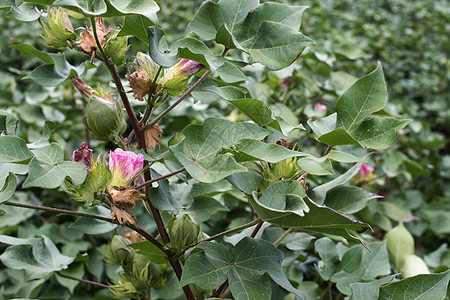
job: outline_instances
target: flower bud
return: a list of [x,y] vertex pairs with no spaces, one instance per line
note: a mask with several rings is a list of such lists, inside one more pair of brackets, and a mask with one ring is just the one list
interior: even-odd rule
[[110,57],[115,65],[120,66],[124,65],[125,59],[125,53],[129,47],[128,48],[127,43],[128,37],[124,36],[119,37],[118,35],[120,31],[119,29],[116,29],[106,43],[105,48],[104,46],[104,51],[107,57]]
[[119,235],[114,235],[108,245],[108,249],[105,255],[105,260],[108,264],[115,265],[120,265],[125,268],[130,265],[135,255],[135,250],[130,247],[126,246],[132,243],[127,239]]
[[74,151],[73,154],[72,160],[76,162],[80,162],[84,164],[87,169],[89,175],[92,171],[91,165],[93,156],[93,150],[88,148],[87,144],[83,142],[80,147],[80,148]]
[[163,275],[165,268],[165,264],[161,265],[153,262],[146,258],[144,255],[137,253],[133,258],[129,272],[126,272],[126,277],[132,281],[135,287],[139,291],[144,291],[151,287],[151,288],[158,289],[165,287],[165,279]]
[[175,65],[170,68],[167,73],[163,76],[159,82],[159,85],[166,90],[169,95],[174,96],[178,95],[182,93],[186,90],[187,86],[187,82],[190,76],[196,73],[204,67],[203,65],[197,62],[187,59],[183,59]]
[[43,21],[43,31],[41,37],[45,40],[47,45],[56,49],[64,49],[67,45],[67,40],[75,40],[76,38],[72,25],[68,17],[62,8],[51,8],[48,12],[48,22]]
[[82,121],[85,125],[98,139],[106,141],[116,141],[119,134],[123,131],[125,122],[123,118],[123,111],[119,108],[109,101],[94,95],[89,99],[89,102],[86,107],[85,115]]
[[120,281],[116,282],[114,282],[114,285],[110,285],[110,289],[115,298],[121,298],[141,299],[141,294],[136,288],[132,280],[122,275],[119,277],[121,277]]
[[174,249],[181,250],[185,249],[193,244],[198,241],[198,237],[200,232],[200,224],[195,221],[187,214],[183,214],[182,216],[178,217],[172,216],[168,223],[168,233],[170,240],[170,244]]
[[296,163],[297,159],[295,158],[288,158],[276,163],[271,165],[272,172],[277,178],[284,179],[288,179],[295,175],[298,170],[297,167]]

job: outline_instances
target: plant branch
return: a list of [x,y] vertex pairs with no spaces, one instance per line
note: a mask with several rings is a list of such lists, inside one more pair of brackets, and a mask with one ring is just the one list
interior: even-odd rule
[[185,171],[185,169],[184,167],[180,169],[159,177],[151,179],[151,180],[146,181],[135,187],[137,189],[139,189],[143,187],[156,181],[158,181],[168,177],[172,176],[181,172]]
[[284,232],[273,244],[275,246],[277,246],[288,234],[292,232],[293,228],[290,228]]
[[139,148],[145,148],[145,140],[142,135],[139,134],[139,123],[137,119],[133,109],[128,99],[116,68],[110,61],[104,52],[98,38],[96,26],[95,21],[95,16],[90,18],[91,21],[94,37],[98,48],[102,56],[104,64],[108,69],[112,76],[120,97],[125,108],[131,123],[133,129],[136,134],[136,139],[137,137]]
[[251,235],[249,236],[253,238],[254,238],[262,226],[264,222],[264,220],[263,222],[260,218],[256,220],[260,220],[260,221],[253,231]]
[[77,278],[67,275],[64,274],[59,271],[56,271],[56,275],[57,274],[62,277],[77,281],[93,285],[104,288],[109,288],[107,289],[111,288],[107,285],[100,283],[88,280]]
[[[118,221],[114,219],[106,217],[90,214],[88,213],[72,211],[68,210],[49,207],[27,204],[17,203],[6,201],[1,204],[12,206],[32,209],[45,211],[53,213],[57,213],[74,216],[83,217],[105,221],[111,223],[120,225]],[[140,227],[136,225],[136,226],[129,224],[125,224],[125,226],[137,232],[151,242],[161,250],[166,253],[167,251],[161,243],[156,240],[153,236]]]
[[146,125],[144,129],[150,128],[160,120],[183,100],[210,74],[210,70],[206,71],[204,75],[195,83],[178,99],[148,124]]
[[259,218],[248,223],[238,227],[231,229],[228,230],[212,236],[203,240],[200,241],[192,246],[190,247],[194,247],[196,245],[206,241],[210,241],[222,236],[227,235],[234,232],[242,230],[255,225],[259,223],[260,222],[262,223],[263,221]]

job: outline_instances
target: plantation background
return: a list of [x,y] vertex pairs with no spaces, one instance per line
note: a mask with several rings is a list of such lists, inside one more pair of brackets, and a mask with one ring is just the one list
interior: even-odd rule
[[[375,168],[372,176],[361,178],[357,175],[352,179],[353,183],[385,198],[371,199],[364,209],[356,213],[356,218],[370,224],[375,231],[362,234],[366,241],[382,241],[386,233],[401,221],[414,238],[415,254],[423,259],[431,273],[445,272],[450,266],[450,251],[448,247],[450,228],[450,168],[449,137],[450,125],[449,93],[450,5],[446,0],[420,1],[394,0],[330,1],[278,1],[291,4],[311,6],[303,15],[301,32],[315,40],[316,45],[308,48],[298,61],[285,70],[271,72],[257,65],[245,68],[245,74],[255,80],[246,82],[244,86],[255,99],[264,100],[274,111],[281,112],[286,120],[306,125],[307,131],[294,131],[288,138],[299,150],[320,155],[325,149],[313,140],[306,121],[323,113],[314,109],[315,104],[326,104],[328,115],[334,111],[336,101],[346,88],[358,78],[374,69],[378,60],[382,62],[389,93],[389,103],[380,114],[414,120],[400,134],[395,145],[386,150],[371,152],[369,165]],[[27,22],[26,14],[20,22],[0,11],[0,49],[0,108],[20,118],[19,136],[29,141],[38,141],[44,130],[52,130],[51,139],[63,146],[68,158],[84,139],[84,131],[77,105],[75,89],[70,81],[56,88],[44,88],[23,77],[41,64],[39,59],[21,54],[9,45],[28,43],[41,50],[48,50],[38,33],[40,29],[38,22]],[[89,262],[79,255],[77,262],[68,272],[72,275],[102,282],[116,279],[114,266],[103,266],[102,255],[113,228],[95,228],[96,232],[81,222],[74,224],[72,218],[50,215],[31,210],[2,206],[6,214],[0,217],[0,233],[24,238],[44,234],[52,238],[63,254],[72,255],[83,252],[89,253]],[[335,257],[328,257],[326,249],[331,249],[341,256],[347,248],[338,238],[331,240],[307,235],[299,243],[287,239],[280,246],[285,255],[284,266],[289,279],[310,299],[319,299],[331,287],[335,298],[343,297],[340,293],[349,289],[349,283],[362,282],[364,278],[343,275],[331,277],[342,270]],[[22,272],[0,267],[0,298],[19,297],[30,298],[40,292],[40,299],[88,299],[110,299],[107,291],[55,276],[45,286],[38,280],[30,284],[23,284]],[[245,120],[245,116],[230,105],[222,102],[201,102],[194,97],[176,108],[160,126],[164,129],[161,152],[166,149],[169,138],[192,122],[199,123],[209,116],[224,117],[234,121]],[[218,182],[212,195],[221,199],[228,208],[216,207],[203,216],[202,231],[211,233],[248,223],[248,212],[236,193]],[[161,11],[158,16],[169,43],[188,34],[186,27],[202,1],[159,1]],[[68,200],[67,194],[58,190],[49,191],[28,189],[16,193],[11,201],[72,209],[78,205]],[[381,251],[374,264],[383,264],[380,275],[386,276],[397,272],[393,259],[386,265],[389,253]],[[174,182],[170,186],[173,196],[187,202],[184,183]],[[137,50],[146,51],[146,45],[137,39],[129,39],[128,61]],[[110,80],[105,68],[90,73],[90,83]],[[276,228],[267,228],[261,237],[273,242],[282,232]],[[334,177],[306,178],[310,189]],[[170,295],[154,293],[154,299],[173,299],[184,296],[175,290]],[[81,63],[79,55],[70,51],[65,54],[72,65]],[[345,146],[346,151],[362,156],[369,152],[357,147]],[[282,289],[275,289],[273,299],[292,299]],[[336,175],[345,172],[347,165],[333,164]],[[99,143],[95,148],[108,150],[111,145]],[[120,23],[121,19],[106,20],[107,24]],[[282,137],[275,134],[269,138],[274,141]],[[86,24],[74,21],[75,28]],[[154,226],[148,218],[147,228]],[[87,239],[79,230],[91,235]],[[175,279],[167,283],[176,287]],[[327,271],[316,266],[329,266]],[[194,188],[201,189],[203,185],[197,184]]]

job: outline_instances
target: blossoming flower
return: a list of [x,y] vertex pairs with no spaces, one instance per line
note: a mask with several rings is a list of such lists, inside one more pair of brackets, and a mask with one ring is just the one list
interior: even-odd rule
[[328,108],[324,105],[322,104],[315,104],[314,107],[314,109],[322,111],[326,111],[327,109]]
[[109,163],[109,168],[112,174],[112,178],[109,186],[126,186],[130,184],[132,179],[137,175],[141,173],[143,169],[144,158],[142,154],[137,154],[131,151],[125,151],[119,148],[112,152],[110,152]]
[[374,169],[374,167],[369,166],[364,163],[363,163],[359,172],[360,177],[363,177],[368,175],[372,173],[373,173]]

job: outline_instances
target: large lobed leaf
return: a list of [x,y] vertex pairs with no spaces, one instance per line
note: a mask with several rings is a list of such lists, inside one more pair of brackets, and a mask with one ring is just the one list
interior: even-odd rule
[[407,119],[402,120],[388,117],[380,117],[372,116],[372,114],[383,109],[387,102],[387,93],[386,84],[381,63],[378,64],[377,68],[367,75],[361,78],[351,85],[341,96],[338,100],[336,106],[336,113],[321,119],[314,121],[307,121],[316,136],[317,140],[332,146],[343,145],[360,145],[363,147],[377,149],[385,149],[394,143],[398,131],[407,125],[411,121]]
[[50,239],[45,236],[38,238],[21,239],[2,235],[0,238],[0,243],[11,245],[0,255],[0,259],[6,267],[17,270],[24,270],[27,279],[29,280],[43,277],[48,275],[55,271],[58,271],[67,268],[68,265],[73,262],[74,258],[62,255]]
[[360,241],[348,232],[351,230],[361,232],[371,227],[368,224],[354,220],[325,206],[320,206],[311,201],[307,196],[301,184],[297,181],[282,180],[274,183],[265,190],[262,196],[258,200],[257,192],[253,192],[253,197],[249,197],[249,202],[257,214],[264,220],[272,224],[283,227],[287,227],[306,231],[329,234],[338,235],[354,241]]
[[220,148],[229,146],[243,139],[261,139],[268,135],[270,132],[254,124],[246,123],[234,123],[226,120],[213,118],[207,118],[202,125],[188,125],[182,132],[185,137],[183,141],[169,148],[172,152],[189,173],[193,177],[201,182],[212,183],[224,178],[235,173],[246,171],[246,168],[237,163],[230,154],[219,154]]
[[157,24],[157,18],[156,14],[159,10],[159,6],[152,0],[141,1],[139,0],[90,0],[86,1],[80,0],[56,0],[53,4],[53,6],[60,6],[74,11],[79,12],[88,17],[92,16],[99,17],[116,17],[130,15],[140,15],[148,19]]
[[236,48],[247,52],[254,60],[263,64],[273,70],[281,69],[289,65],[296,59],[306,46],[314,43],[311,39],[298,32],[300,26],[302,13],[307,8],[303,6],[292,6],[276,3],[266,3],[259,5],[259,0],[221,0],[217,4],[209,1],[203,3],[189,25],[190,30],[205,40],[215,40],[230,48]]
[[283,253],[267,241],[254,239],[246,237],[237,243],[233,250],[229,251],[226,247],[220,244],[212,242],[205,242],[198,245],[196,249],[202,249],[202,251],[194,253],[187,260],[179,285],[183,286],[187,284],[193,283],[204,289],[215,289],[228,279],[232,295],[237,300],[246,299],[271,299],[271,288],[269,277],[283,288],[295,294],[304,300],[303,294],[294,288],[287,279],[281,269],[281,263],[283,259]]

